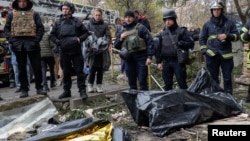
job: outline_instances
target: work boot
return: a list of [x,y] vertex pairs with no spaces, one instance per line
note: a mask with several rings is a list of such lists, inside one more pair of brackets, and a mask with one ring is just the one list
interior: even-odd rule
[[20,98],[23,98],[28,97],[28,91],[22,90],[21,95],[20,93]]
[[103,93],[104,92],[102,88],[101,84],[97,84],[97,87],[96,88],[98,93]]
[[69,90],[64,90],[64,92],[57,98],[60,99],[71,97],[71,91]]
[[88,92],[89,93],[93,93],[94,91],[93,86],[94,85],[89,83],[87,86]]
[[47,91],[45,91],[45,90],[41,88],[42,89],[38,89],[37,92],[38,95],[47,95]]
[[84,89],[80,90],[80,97],[83,99],[87,99],[88,97],[87,93],[86,95],[86,91],[87,90]]
[[50,86],[50,88],[52,88],[56,87],[56,82],[52,82]]

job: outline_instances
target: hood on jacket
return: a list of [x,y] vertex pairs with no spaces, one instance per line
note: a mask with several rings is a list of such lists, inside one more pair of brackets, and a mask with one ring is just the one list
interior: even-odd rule
[[31,0],[27,0],[28,3],[26,8],[20,9],[22,8],[19,8],[18,4],[18,0],[15,0],[12,4],[12,8],[16,10],[22,10],[26,11],[30,10],[33,6],[33,2]]

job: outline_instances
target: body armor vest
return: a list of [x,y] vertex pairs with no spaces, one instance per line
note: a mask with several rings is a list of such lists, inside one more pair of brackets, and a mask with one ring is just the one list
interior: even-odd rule
[[13,19],[11,25],[12,23],[11,29],[11,33],[13,37],[20,36],[36,36],[36,25],[33,16],[34,13],[33,10],[27,11],[18,11],[14,10],[13,13]]
[[128,34],[127,38],[123,41],[122,45],[122,49],[123,47],[127,48],[128,52],[135,52],[139,51],[146,50],[146,45],[145,40],[139,37],[138,33],[138,29],[140,25],[139,22],[132,30],[128,31],[125,30],[125,32],[128,32]]
[[[168,30],[167,32],[166,30],[162,32],[161,49],[161,56],[165,57],[176,56],[177,56],[177,51],[174,46],[171,40],[171,38],[168,32]],[[176,33],[180,31],[179,30],[178,28],[173,34],[172,32],[172,36],[175,42],[177,43],[178,41],[178,35],[180,34]]]
[[75,37],[76,35],[76,24],[75,20],[69,19],[64,19],[61,23],[60,34],[59,34],[61,38],[66,37]]

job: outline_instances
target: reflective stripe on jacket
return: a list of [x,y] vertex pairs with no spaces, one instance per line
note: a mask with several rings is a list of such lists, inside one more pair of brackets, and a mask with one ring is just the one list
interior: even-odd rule
[[[199,44],[200,42],[200,49],[206,49],[207,47],[207,54],[210,56],[215,56],[216,54],[220,54],[222,55],[224,59],[231,58],[233,57],[232,50],[232,41],[237,41],[239,38],[239,34],[237,30],[236,26],[233,21],[230,20],[226,18],[224,21],[224,25],[222,26],[217,26],[210,20],[204,24],[200,36]],[[220,41],[217,37],[218,34],[226,34],[227,36],[227,37],[224,41]]]

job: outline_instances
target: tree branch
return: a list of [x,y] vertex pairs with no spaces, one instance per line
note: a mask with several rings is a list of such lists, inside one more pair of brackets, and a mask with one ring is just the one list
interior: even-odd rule
[[[238,0],[234,0],[235,6],[240,18],[242,22],[242,24],[245,24],[246,22],[246,14],[243,14],[243,13],[239,4]],[[248,6],[249,8],[249,3]]]

